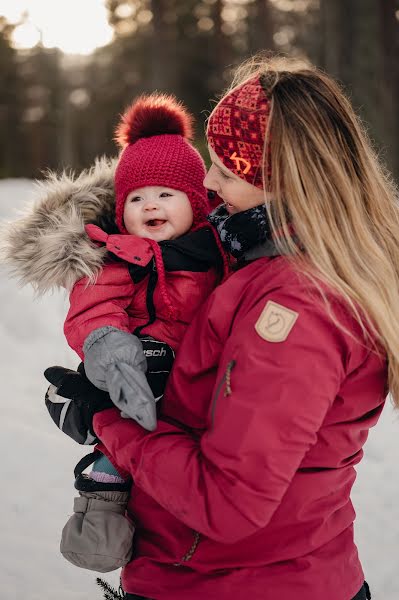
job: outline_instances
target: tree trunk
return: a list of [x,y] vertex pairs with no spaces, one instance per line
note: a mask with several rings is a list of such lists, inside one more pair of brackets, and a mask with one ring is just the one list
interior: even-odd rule
[[397,108],[399,101],[399,21],[396,16],[396,12],[399,4],[397,0],[385,0],[379,3],[380,13],[380,20],[379,37],[381,41],[381,74],[380,97],[381,127],[384,134],[385,145],[387,149],[386,156],[386,162],[398,181],[399,179],[399,121]]
[[178,67],[176,62],[178,58],[176,50],[177,46],[176,34],[177,35],[175,24],[165,20],[165,14],[168,9],[173,8],[175,0],[151,0],[150,6],[153,16],[152,22],[153,28],[153,34],[150,42],[151,64],[151,69],[150,84],[152,89],[165,90],[175,90],[176,84]]
[[217,0],[214,4],[212,15],[214,23],[214,27],[215,63],[214,71],[220,77],[227,66],[228,62],[228,55],[226,35],[224,33],[222,28],[223,22],[221,13],[224,5],[223,0]]
[[354,17],[354,8],[352,0],[349,3],[344,0],[320,0],[320,28],[321,32],[320,37],[321,48],[320,52],[321,62],[321,66],[329,73],[345,82],[349,82],[352,69],[352,60],[351,43],[353,32],[352,26]]
[[320,0],[320,16],[322,48],[322,65],[326,71],[343,82],[355,109],[365,121],[368,130],[378,149],[382,152],[381,156],[385,163],[398,174],[398,120],[395,109],[395,102],[398,98],[398,22],[395,15],[396,0],[386,0],[379,2],[375,0],[334,0]]
[[255,0],[254,6],[255,10],[255,20],[249,32],[249,49],[251,53],[263,50],[273,50],[275,45],[273,40],[274,28],[273,16],[269,0]]

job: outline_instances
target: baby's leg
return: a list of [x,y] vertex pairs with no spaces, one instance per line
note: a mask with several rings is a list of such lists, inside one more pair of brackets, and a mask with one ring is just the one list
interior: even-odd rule
[[[65,558],[74,565],[87,569],[102,572],[112,571],[125,565],[131,557],[134,531],[134,526],[125,514],[129,496],[130,480],[124,480],[106,456],[97,450],[82,459],[75,468],[75,487],[79,493],[79,497],[74,499],[74,514],[70,517],[63,530],[60,549]],[[88,476],[82,473],[93,462],[92,472]]]
[[124,483],[125,481],[118,472],[106,456],[103,455],[95,461],[93,465],[92,470],[89,477],[97,482],[108,483]]

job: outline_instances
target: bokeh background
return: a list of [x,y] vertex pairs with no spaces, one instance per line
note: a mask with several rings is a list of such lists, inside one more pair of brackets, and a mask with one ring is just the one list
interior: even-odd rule
[[81,168],[89,165],[98,154],[116,155],[113,133],[117,117],[136,94],[156,90],[173,92],[188,105],[198,119],[197,142],[203,150],[203,123],[211,104],[229,80],[232,67],[259,50],[272,50],[293,55],[305,56],[340,80],[346,89],[384,160],[395,176],[399,176],[399,0],[51,0],[0,0],[0,177],[24,176],[38,178],[44,169]]

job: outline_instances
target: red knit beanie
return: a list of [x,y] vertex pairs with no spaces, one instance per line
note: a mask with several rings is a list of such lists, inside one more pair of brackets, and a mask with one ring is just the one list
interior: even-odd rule
[[194,227],[204,222],[210,209],[203,181],[206,173],[204,162],[199,153],[189,142],[192,137],[192,116],[175,97],[162,94],[155,93],[147,96],[141,96],[126,110],[116,130],[116,140],[123,149],[115,174],[116,214],[116,224],[121,232],[127,233],[123,220],[125,200],[131,191],[146,186],[166,186],[186,193],[192,206]]
[[[217,104],[208,121],[207,138],[210,145],[226,168],[256,187],[263,189],[262,166],[265,136],[271,107],[271,101],[266,95],[261,83],[261,78],[257,75],[234,89]],[[267,174],[270,179],[270,160],[267,160]]]

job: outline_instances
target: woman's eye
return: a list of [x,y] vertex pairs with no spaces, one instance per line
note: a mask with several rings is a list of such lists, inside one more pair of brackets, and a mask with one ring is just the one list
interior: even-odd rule
[[161,198],[170,197],[173,195],[167,192],[164,192],[160,194],[160,196]]

